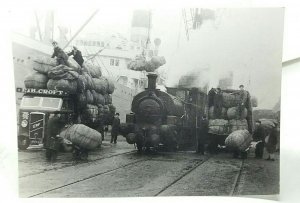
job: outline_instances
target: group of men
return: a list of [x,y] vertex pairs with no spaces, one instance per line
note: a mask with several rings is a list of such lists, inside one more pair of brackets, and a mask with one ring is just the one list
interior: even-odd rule
[[68,58],[69,56],[73,56],[73,58],[81,67],[85,59],[83,59],[81,51],[78,50],[76,46],[73,46],[73,48],[71,52],[67,53],[64,52],[62,48],[59,47],[57,42],[53,41],[55,42],[52,42],[53,48],[54,46],[54,51],[51,57],[51,58],[55,58],[56,56],[56,59],[59,65],[68,65]]
[[263,158],[264,149],[266,150],[267,154],[267,160],[275,161],[275,153],[277,149],[277,146],[279,134],[279,130],[277,129],[278,125],[277,123],[274,123],[274,127],[270,129],[263,126],[260,120],[256,120],[256,128],[253,134],[253,140],[257,142],[255,150],[255,157],[259,159]]

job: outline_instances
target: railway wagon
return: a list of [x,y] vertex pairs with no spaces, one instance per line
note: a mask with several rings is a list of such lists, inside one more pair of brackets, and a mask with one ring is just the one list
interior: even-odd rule
[[196,88],[185,88],[181,87],[177,88],[167,88],[167,93],[156,89],[156,81],[157,75],[153,73],[148,73],[148,88],[135,96],[132,102],[131,113],[126,115],[126,124],[121,124],[120,133],[127,138],[126,139],[129,144],[136,144],[138,151],[142,151],[150,149],[183,150],[196,150],[199,128],[199,123],[200,119],[206,111],[207,97],[206,93],[203,92]]

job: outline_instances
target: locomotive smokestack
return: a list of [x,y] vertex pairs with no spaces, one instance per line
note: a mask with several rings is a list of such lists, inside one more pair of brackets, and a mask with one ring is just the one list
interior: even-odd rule
[[148,79],[148,89],[150,89],[155,90],[156,88],[156,84],[157,74],[153,73],[150,73],[147,75]]

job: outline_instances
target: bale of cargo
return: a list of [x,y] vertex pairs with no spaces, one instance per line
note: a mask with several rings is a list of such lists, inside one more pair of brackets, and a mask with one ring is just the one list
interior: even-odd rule
[[227,134],[229,129],[228,125],[228,121],[224,119],[212,119],[214,120],[209,120],[209,129],[208,133],[219,135],[223,135]]
[[85,93],[79,93],[77,96],[77,102],[79,107],[82,108],[86,107],[87,103],[87,101]]
[[233,132],[226,138],[225,143],[225,145],[230,149],[244,151],[249,147],[252,140],[252,135],[246,130],[238,130]]
[[102,144],[102,138],[101,133],[100,133],[97,131],[82,124],[75,124],[63,130],[60,134],[61,137],[70,141],[74,144],[80,147],[85,149],[92,150],[96,148]]
[[40,73],[47,74],[48,74],[49,71],[53,69],[54,66],[49,65],[45,64],[41,64],[39,63],[33,62],[33,69],[38,72]]
[[85,108],[84,107],[82,117],[85,122],[91,122],[93,123],[98,121],[99,115],[98,117],[99,112],[98,111],[98,107],[94,105],[88,104],[87,104]]
[[60,90],[68,92],[72,94],[75,94],[77,91],[77,81],[73,80],[66,80],[62,79],[58,80],[50,79],[47,84],[47,88],[53,90]]
[[241,114],[241,116],[239,112],[239,107],[232,107],[228,109],[227,112],[227,117],[229,120],[234,119],[245,119],[247,116],[247,110],[245,107],[243,110]]
[[94,99],[93,95],[90,90],[86,90],[85,95],[86,95],[86,99],[88,104],[94,104]]
[[35,72],[35,73],[28,75],[25,77],[24,84],[26,88],[32,88],[41,89],[45,89],[47,87],[47,83],[48,79],[46,75],[41,73]]
[[46,56],[39,56],[33,59],[34,63],[46,65],[54,67],[58,65],[57,60],[53,58]]
[[114,92],[115,88],[114,82],[113,79],[109,78],[107,78],[107,84],[108,82],[107,91],[106,90],[107,94],[112,94]]
[[97,104],[105,105],[105,99],[103,95],[98,93],[94,90],[91,91],[94,99],[94,103]]
[[105,94],[104,96],[105,100],[105,104],[108,105],[108,104],[112,104],[112,96],[108,94]]
[[104,95],[105,94],[106,94],[108,87],[108,82],[106,78],[102,77],[98,78],[92,78],[93,84],[94,82],[94,87],[95,91],[99,93]]
[[[48,72],[48,77],[51,79],[60,80],[58,79],[70,80],[74,80],[78,79],[79,74],[77,72],[73,71],[68,71],[65,69],[56,68],[59,66],[56,67],[52,69]],[[59,65],[62,66],[64,65]]]
[[108,105],[104,105],[103,108],[103,113],[108,114],[110,113],[110,110]]
[[153,56],[150,61],[152,65],[153,64],[156,68],[157,66],[157,68],[165,64],[166,62],[165,58],[162,56]]
[[229,120],[229,133],[233,132],[237,130],[248,130],[248,124],[246,119],[240,120],[232,119],[234,120]]
[[66,65],[74,70],[74,71],[79,72],[81,70],[81,66],[72,58],[74,57],[69,57],[67,62]]
[[83,91],[84,93],[86,89],[87,91],[87,82],[86,78],[82,75],[79,75],[77,81],[77,85],[78,91],[82,93]]
[[209,118],[212,119],[227,119],[227,109],[223,107],[222,108],[221,114],[218,116],[215,115],[214,110],[214,106],[211,106],[209,109]]
[[134,133],[130,133],[126,135],[126,141],[130,144],[134,144],[136,141],[136,134]]
[[94,83],[92,79],[92,77],[87,73],[85,71],[82,75],[85,77],[86,81],[86,89],[93,90],[95,89]]
[[239,99],[237,94],[231,94],[224,92],[222,92],[223,101],[223,105],[225,108],[229,108],[233,107],[238,106],[239,102]]
[[93,64],[86,62],[83,65],[84,68],[86,68],[84,69],[88,71],[92,78],[100,78],[102,76],[101,67],[97,66],[94,66]]
[[273,121],[270,119],[258,119],[261,121],[261,125],[265,128],[267,129],[271,129],[275,128],[275,124],[274,121]]
[[108,104],[109,110],[109,111],[113,116],[116,112],[116,107],[112,104]]

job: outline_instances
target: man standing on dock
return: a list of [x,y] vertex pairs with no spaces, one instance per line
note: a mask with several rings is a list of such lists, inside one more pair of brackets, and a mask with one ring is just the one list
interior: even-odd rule
[[117,141],[117,138],[119,131],[120,124],[119,113],[116,113],[114,118],[113,120],[111,134],[111,143],[113,143],[113,141],[116,145]]

